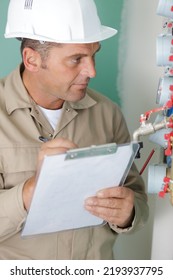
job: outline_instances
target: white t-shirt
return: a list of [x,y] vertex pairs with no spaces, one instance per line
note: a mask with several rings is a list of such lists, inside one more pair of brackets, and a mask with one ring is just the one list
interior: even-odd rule
[[54,130],[55,130],[56,127],[61,116],[62,110],[62,109],[53,110],[42,108],[44,107],[39,106],[39,107],[43,113],[46,117],[49,122]]

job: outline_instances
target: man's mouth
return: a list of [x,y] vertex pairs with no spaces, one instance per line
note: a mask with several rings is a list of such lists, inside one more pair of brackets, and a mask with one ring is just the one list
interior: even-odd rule
[[74,84],[75,87],[82,88],[86,88],[88,85],[88,83],[82,83],[80,84]]

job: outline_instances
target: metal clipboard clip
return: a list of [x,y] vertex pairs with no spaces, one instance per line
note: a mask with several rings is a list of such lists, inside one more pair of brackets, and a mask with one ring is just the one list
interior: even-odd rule
[[108,143],[110,144],[100,145],[99,146],[93,145],[90,147],[78,149],[73,149],[66,152],[66,155],[65,160],[80,159],[78,158],[92,157],[102,155],[106,155],[115,153],[117,150],[117,145],[114,143]]

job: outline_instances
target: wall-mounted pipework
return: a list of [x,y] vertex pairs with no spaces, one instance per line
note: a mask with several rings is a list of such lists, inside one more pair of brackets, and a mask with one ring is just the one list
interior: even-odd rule
[[[159,80],[158,88],[156,98],[156,102],[159,106],[141,115],[140,120],[140,127],[134,132],[133,137],[133,141],[140,141],[141,136],[149,135],[149,140],[154,143],[160,146],[161,149],[164,150],[164,155],[161,162],[157,164],[150,165],[148,169],[148,193],[158,193],[160,197],[164,197],[168,192],[170,195],[170,199],[173,206],[173,0],[159,0],[158,7],[156,13],[163,17],[163,28],[162,33],[157,37],[156,50],[156,58],[158,66],[164,67],[164,75]],[[150,117],[153,112],[157,114],[155,121],[153,123],[149,122]]]

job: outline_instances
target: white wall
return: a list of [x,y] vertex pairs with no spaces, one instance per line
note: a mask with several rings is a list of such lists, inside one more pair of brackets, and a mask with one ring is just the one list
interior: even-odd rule
[[[163,68],[156,65],[156,37],[161,33],[163,20],[161,16],[155,15],[159,0],[125,0],[122,22],[120,39],[119,68],[119,74],[118,79],[120,95],[122,100],[122,107],[131,135],[139,126],[139,118],[141,114],[153,108],[157,107],[156,102],[156,97],[159,78],[163,75]],[[158,203],[158,199],[157,195],[149,195],[150,217],[145,227],[136,233],[131,235],[120,235],[115,246],[115,254],[117,259],[150,259],[151,257],[152,239],[153,227],[155,216],[155,204]],[[153,144],[149,142],[147,138],[148,137],[140,139],[144,142],[144,147],[141,151],[141,159],[135,160],[140,170],[153,147]],[[160,156],[160,147],[157,150],[151,162],[158,163]],[[143,176],[147,187],[147,170],[145,170]]]

